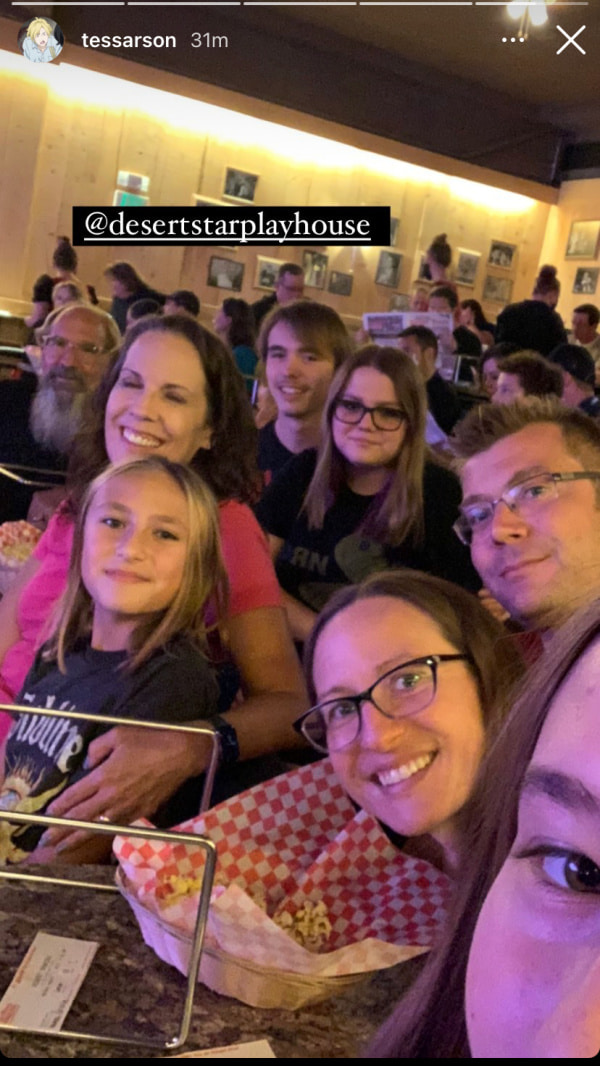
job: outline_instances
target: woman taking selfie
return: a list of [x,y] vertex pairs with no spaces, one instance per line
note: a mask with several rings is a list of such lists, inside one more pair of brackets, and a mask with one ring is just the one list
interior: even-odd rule
[[425,431],[426,389],[412,360],[398,349],[366,345],[345,361],[332,380],[325,408],[322,438],[319,448],[295,456],[281,471],[267,489],[255,513],[268,535],[295,640],[306,640],[318,612],[338,587],[356,582],[375,571],[402,566],[423,570],[475,590],[480,586],[466,550],[451,531],[460,500],[459,482],[451,472],[426,459]]
[[[106,464],[156,454],[192,466],[218,499],[222,547],[229,584],[230,604],[226,627],[221,631],[224,656],[237,668],[227,692],[222,684],[220,710],[230,707],[239,686],[245,699],[221,723],[225,763],[254,758],[293,744],[292,720],[306,704],[300,668],[289,634],[266,542],[247,504],[256,497],[258,478],[255,462],[256,433],[244,387],[231,358],[218,339],[184,315],[141,319],[128,333],[119,357],[101,384],[76,455],[69,501],[54,517],[18,581],[0,604],[0,640],[2,696],[11,703],[45,636],[44,626],[58,597],[64,589],[76,513],[87,485]],[[185,780],[203,770],[209,756],[208,747],[172,736],[157,740],[114,728],[90,746],[89,759],[96,770],[63,794],[53,811],[88,818],[101,814],[123,819],[153,810]]]

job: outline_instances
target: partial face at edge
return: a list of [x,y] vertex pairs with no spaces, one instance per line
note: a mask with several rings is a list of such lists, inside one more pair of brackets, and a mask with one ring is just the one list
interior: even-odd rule
[[514,845],[487,897],[477,923],[467,972],[466,1003],[469,1037],[473,1058],[594,1058],[600,1047],[600,738],[598,728],[598,694],[600,686],[600,642],[597,638],[556,693],[533,756],[519,804],[518,829]]

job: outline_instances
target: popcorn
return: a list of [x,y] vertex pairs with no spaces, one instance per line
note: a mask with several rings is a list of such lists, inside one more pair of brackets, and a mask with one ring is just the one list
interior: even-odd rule
[[322,900],[315,904],[308,901],[293,914],[288,911],[284,911],[273,917],[275,924],[289,935],[301,946],[315,953],[326,950],[332,930],[328,909]]
[[4,522],[0,527],[0,566],[18,569],[27,560],[41,536],[41,531],[26,521]]

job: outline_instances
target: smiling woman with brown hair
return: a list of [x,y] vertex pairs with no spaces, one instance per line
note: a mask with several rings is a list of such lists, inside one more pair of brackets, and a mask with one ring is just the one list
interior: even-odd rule
[[432,1058],[583,1058],[596,1056],[600,1041],[600,753],[597,725],[597,692],[600,673],[600,602],[596,602],[587,612],[574,618],[556,637],[537,669],[533,670],[482,767],[473,799],[461,881],[446,935],[420,977],[369,1049],[369,1057]]
[[316,615],[338,587],[351,584],[376,571],[400,566],[423,570],[476,590],[480,585],[467,553],[451,534],[460,499],[459,483],[451,472],[426,459],[425,436],[426,393],[422,378],[411,358],[396,349],[367,345],[348,358],[336,373],[327,396],[319,448],[295,455],[268,487],[255,513],[269,536],[279,581],[284,591],[292,633],[298,641],[306,640]]

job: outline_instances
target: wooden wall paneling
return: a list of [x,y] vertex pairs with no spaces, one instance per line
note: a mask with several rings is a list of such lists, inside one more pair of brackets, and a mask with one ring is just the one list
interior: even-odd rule
[[572,223],[576,221],[600,220],[600,177],[566,182],[561,187],[558,206],[552,210],[550,223],[547,228],[541,251],[540,263],[554,263],[558,268],[558,275],[561,282],[561,293],[558,309],[569,328],[573,310],[581,304],[591,303],[600,308],[600,279],[594,295],[573,294],[572,290],[577,269],[583,267],[600,268],[600,254],[594,260],[566,259],[565,254]]
[[[82,115],[88,114],[90,127],[86,138],[88,149],[84,183],[80,186],[81,204],[100,207],[112,205],[118,170],[124,113],[124,108],[113,105],[109,108],[99,106],[87,109],[81,106]],[[82,280],[95,286],[99,296],[110,302],[110,287],[102,272],[111,260],[124,257],[117,247],[112,248],[88,246],[78,249],[79,271]]]
[[[42,79],[35,81],[15,75],[0,74],[0,96],[2,103],[0,110],[1,149],[0,186],[0,231],[2,238],[3,253],[0,257],[0,295],[15,299],[20,299],[29,282],[28,266],[27,237],[36,181],[36,159],[44,120],[46,93],[46,85]],[[44,258],[45,247],[40,257]]]

